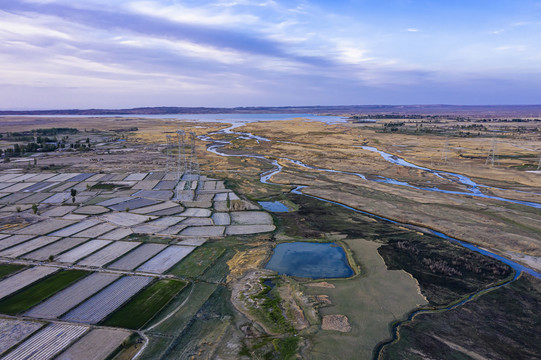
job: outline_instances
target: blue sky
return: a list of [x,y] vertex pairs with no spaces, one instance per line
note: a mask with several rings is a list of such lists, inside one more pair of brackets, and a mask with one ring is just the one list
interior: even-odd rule
[[145,106],[252,106],[389,104],[541,104],[541,0],[452,0],[311,0],[184,0],[2,0],[0,7],[0,109],[119,108]]

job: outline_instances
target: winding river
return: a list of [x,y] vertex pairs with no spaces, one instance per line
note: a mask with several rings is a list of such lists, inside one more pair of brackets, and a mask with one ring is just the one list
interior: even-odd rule
[[[385,160],[400,166],[411,167],[430,172],[438,176],[456,181],[457,183],[468,186],[468,192],[449,191],[437,188],[427,188],[417,187],[405,182],[389,178],[382,177],[371,180],[361,173],[343,171],[316,167],[305,164],[300,161],[287,158],[280,158],[281,161],[288,161],[296,165],[312,170],[356,176],[364,180],[378,182],[383,182],[396,185],[406,186],[425,191],[475,196],[514,203],[541,209],[541,204],[510,199],[483,194],[478,188],[483,186],[463,175],[426,168],[408,162],[394,155],[383,152],[373,147],[362,146],[364,150],[375,152],[379,153]],[[460,245],[474,251],[498,260],[512,267],[516,272],[516,279],[523,271],[541,279],[541,273],[490,251],[451,237],[440,232],[427,228],[399,222],[391,219],[369,213],[334,201],[303,193],[302,190],[305,186],[298,185],[291,191],[294,193],[337,205],[358,213],[391,223],[425,232]],[[208,151],[220,156],[229,157],[248,157],[270,162],[274,167],[260,175],[260,181],[265,184],[280,185],[272,182],[271,178],[282,171],[283,167],[278,160],[255,154],[228,154],[220,150],[231,142],[226,140],[215,140],[210,137],[216,134],[225,134],[234,135],[238,138],[252,139],[258,141],[271,141],[270,139],[254,135],[247,132],[236,132],[232,130],[244,125],[243,123],[236,123],[228,128],[199,137],[201,140],[212,143],[207,147]]]
[[[378,360],[384,347],[399,339],[399,330],[401,326],[412,321],[417,315],[446,311],[459,307],[490,291],[509,284],[514,281],[524,272],[541,279],[541,273],[494,253],[466,242],[458,240],[440,232],[427,228],[399,222],[394,220],[373,214],[327,199],[303,193],[302,189],[307,186],[298,185],[291,191],[294,193],[337,205],[352,211],[397,225],[422,231],[443,239],[460,245],[473,251],[496,259],[510,266],[515,272],[513,277],[499,284],[472,294],[446,307],[440,308],[422,308],[411,311],[406,319],[395,323],[391,330],[391,338],[379,344],[374,350],[374,358]],[[405,182],[383,177],[371,180],[364,175],[359,173],[320,168],[305,164],[301,161],[285,158],[280,159],[311,170],[357,176],[364,180],[387,183],[415,188],[420,190],[452,194],[473,196],[520,204],[531,207],[541,209],[541,203],[528,202],[487,195],[481,192],[478,188],[486,186],[478,184],[466,176],[459,174],[430,169],[410,163],[394,155],[383,152],[374,147],[362,146],[365,150],[379,153],[385,160],[399,166],[410,167],[429,172],[439,177],[443,177],[459,184],[467,186],[467,191],[463,192],[440,189],[436,187],[430,188],[423,188],[414,186]],[[272,182],[271,177],[283,171],[283,166],[276,160],[260,155],[253,155],[243,154],[237,155],[229,154],[219,151],[230,141],[220,140],[214,140],[208,136],[201,136],[201,140],[212,142],[206,149],[219,156],[235,156],[256,158],[272,163],[274,168],[260,174],[260,181],[265,184],[280,185]],[[240,125],[234,125],[226,129],[211,134],[222,133],[236,135],[240,138],[251,139],[258,141],[271,141],[268,139],[244,132],[236,132],[232,130]]]

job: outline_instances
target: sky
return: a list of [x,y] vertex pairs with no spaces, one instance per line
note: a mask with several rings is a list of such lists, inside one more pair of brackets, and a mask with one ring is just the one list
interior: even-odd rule
[[541,0],[175,0],[0,0],[0,109],[128,108],[146,106],[203,106],[207,107],[399,104],[541,104]]

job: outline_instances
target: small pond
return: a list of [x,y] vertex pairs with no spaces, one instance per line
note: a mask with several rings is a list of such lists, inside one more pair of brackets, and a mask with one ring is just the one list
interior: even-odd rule
[[343,248],[333,243],[322,243],[295,242],[279,244],[274,248],[274,253],[266,266],[267,269],[273,270],[281,274],[300,277],[312,278],[316,279],[321,278],[339,278],[352,276],[354,273],[348,263],[346,255]]
[[266,202],[262,201],[258,203],[266,210],[272,212],[289,212],[290,209],[285,205],[282,203],[278,201],[270,202]]

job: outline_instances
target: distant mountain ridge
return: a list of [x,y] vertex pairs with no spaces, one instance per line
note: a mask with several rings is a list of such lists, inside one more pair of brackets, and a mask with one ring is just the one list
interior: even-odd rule
[[528,116],[541,118],[541,105],[343,105],[339,106],[293,106],[271,107],[238,107],[230,108],[208,107],[144,107],[125,109],[70,109],[48,110],[8,110],[0,111],[0,115],[90,115],[163,115],[186,114],[230,114],[284,113],[339,114],[363,114],[370,115],[374,114],[421,115],[445,115],[468,116]]

